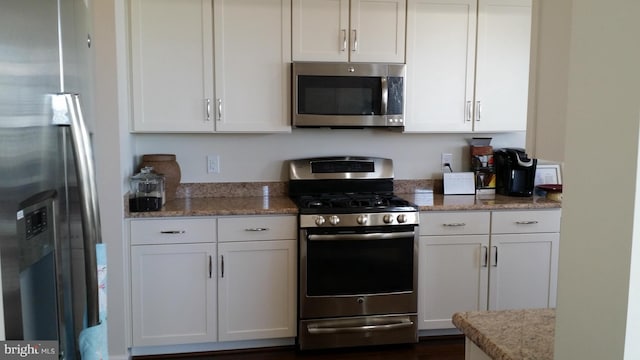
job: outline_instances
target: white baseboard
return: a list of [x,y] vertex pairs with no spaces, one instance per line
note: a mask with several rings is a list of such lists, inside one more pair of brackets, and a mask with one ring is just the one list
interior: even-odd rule
[[135,347],[131,349],[131,355],[134,356],[148,355],[171,354],[198,352],[205,352],[225,350],[248,349],[266,347],[289,346],[295,344],[295,338],[283,338],[281,339],[272,339],[260,340],[207,343],[177,345],[161,346],[155,346]]

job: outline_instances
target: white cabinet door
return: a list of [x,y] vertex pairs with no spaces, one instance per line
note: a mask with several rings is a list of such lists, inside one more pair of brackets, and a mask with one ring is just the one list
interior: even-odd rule
[[350,62],[380,62],[403,63],[405,59],[406,13],[406,0],[351,0],[350,25]]
[[489,293],[489,310],[495,310],[555,307],[556,294],[559,239],[559,233],[533,233],[529,234],[492,234],[491,239]]
[[296,240],[232,242],[219,243],[219,263],[220,267],[218,283],[219,305],[219,340],[224,341],[292,337],[296,337],[296,291],[297,253]]
[[418,306],[419,330],[455,328],[450,319],[455,312],[462,311],[483,310],[487,308],[488,276],[488,269],[487,265],[490,227],[490,211],[433,211],[420,213],[419,267]]
[[215,119],[217,132],[291,132],[290,119],[290,73],[291,51],[291,2],[286,0],[214,0],[215,82],[216,97],[212,109]]
[[405,131],[429,131],[436,132],[471,131],[473,127],[471,107],[474,91],[475,47],[477,0],[409,0],[407,20],[407,94],[406,107],[407,111]]
[[526,131],[528,100],[532,5],[530,0],[479,0],[478,29],[474,123],[474,131]]
[[294,61],[324,61],[345,62],[349,60],[349,0],[292,0],[292,56]]
[[418,310],[419,324],[419,329],[438,329],[455,328],[450,319],[455,312],[462,311],[485,310],[487,306],[488,274],[487,259],[487,250],[489,243],[489,235],[481,235],[427,236],[420,236],[419,251],[419,292],[418,296],[419,306]]
[[154,245],[140,245],[131,247],[132,320],[134,346],[164,345],[209,342],[217,341],[216,298],[216,251],[214,243],[202,243],[198,244]]
[[133,119],[132,130],[138,132],[210,132],[214,130],[212,114],[207,111],[207,104],[213,100],[213,50],[211,1],[205,0],[131,0],[131,39],[132,111]]
[[375,62],[404,63],[405,55],[406,0],[293,0],[293,43],[293,61]]
[[497,132],[526,130],[529,78],[531,22],[532,0],[408,0],[407,31],[407,111],[405,132]]

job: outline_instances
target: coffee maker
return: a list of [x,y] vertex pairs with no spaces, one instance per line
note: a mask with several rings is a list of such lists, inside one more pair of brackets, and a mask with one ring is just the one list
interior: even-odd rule
[[496,193],[509,196],[530,197],[533,193],[537,159],[529,158],[523,149],[519,148],[504,148],[494,151],[494,161],[496,172]]

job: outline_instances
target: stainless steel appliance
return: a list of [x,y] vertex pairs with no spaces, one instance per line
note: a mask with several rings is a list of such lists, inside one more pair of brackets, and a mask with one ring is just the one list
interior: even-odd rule
[[496,173],[496,193],[504,195],[511,196],[528,197],[533,195],[537,163],[537,159],[528,157],[524,150],[520,148],[505,148],[494,151],[494,161]]
[[391,159],[363,157],[326,157],[290,161],[290,174],[289,193],[299,207],[299,318],[298,341],[300,349],[312,349],[417,342],[417,266],[418,212],[416,206],[393,194],[393,169]]
[[105,332],[106,319],[100,317],[96,244],[101,242],[95,173],[90,135],[81,110],[79,96],[67,92],[83,92],[89,101],[91,85],[88,31],[90,25],[88,2],[75,0],[4,0],[0,14],[0,148],[0,252],[2,295],[0,319],[1,339],[27,341],[58,340],[59,358],[72,359],[80,357],[83,340],[98,327]]
[[404,76],[406,72],[404,64],[355,63],[329,63],[295,62],[292,67],[293,111],[292,120],[295,127],[361,128],[366,127],[382,127],[402,130],[404,126],[405,86]]

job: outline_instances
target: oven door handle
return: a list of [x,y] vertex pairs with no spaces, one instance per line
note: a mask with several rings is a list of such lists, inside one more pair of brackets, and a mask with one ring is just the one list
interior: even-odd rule
[[407,231],[405,232],[381,233],[353,234],[310,234],[307,236],[310,241],[324,241],[357,240],[382,240],[404,238],[412,238],[416,235],[414,231]]
[[383,324],[371,324],[359,326],[322,326],[316,323],[312,323],[307,326],[307,331],[311,334],[329,334],[344,333],[359,332],[380,331],[411,327],[415,324],[408,318],[403,318],[396,321]]

